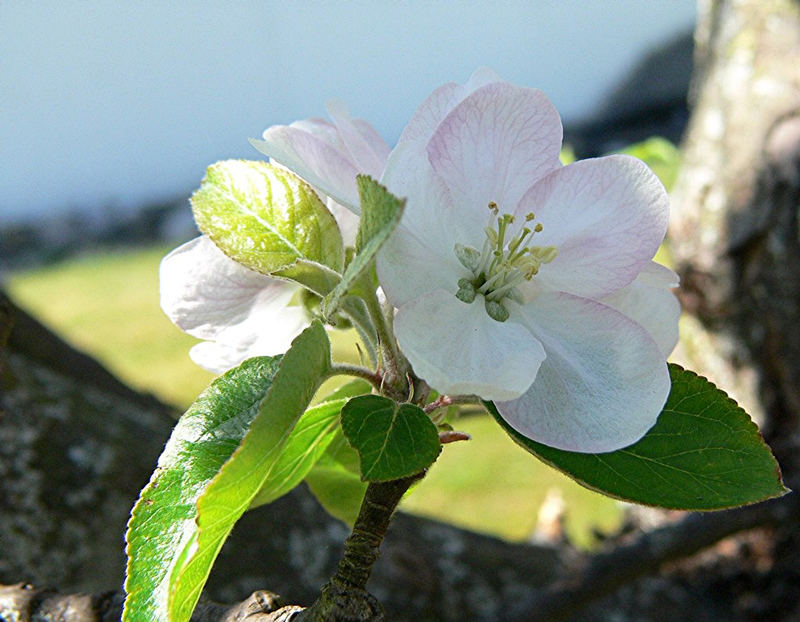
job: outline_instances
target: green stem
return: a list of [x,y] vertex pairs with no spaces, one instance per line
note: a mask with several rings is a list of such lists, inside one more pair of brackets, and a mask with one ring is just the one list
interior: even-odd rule
[[347,296],[342,303],[342,311],[349,317],[358,333],[370,359],[370,361],[373,365],[377,364],[377,335],[371,318],[363,300],[359,298]]
[[426,414],[430,414],[434,411],[440,408],[445,408],[452,405],[460,405],[464,404],[477,405],[481,405],[481,399],[475,395],[459,395],[453,396],[443,395],[423,407]]
[[382,377],[376,372],[361,366],[343,363],[333,363],[328,373],[328,377],[335,375],[347,375],[362,378],[371,383],[376,389],[380,390],[382,386]]
[[379,548],[385,536],[392,517],[401,499],[411,485],[424,476],[423,472],[406,478],[384,482],[373,482],[368,485],[362,505],[351,534],[345,542],[343,556],[334,575],[323,588],[320,597],[300,618],[304,621],[343,620],[354,621],[374,621],[383,619],[382,608],[376,599],[365,590],[373,566],[379,555]]
[[408,378],[411,369],[405,358],[398,349],[391,324],[378,299],[376,291],[370,291],[363,296],[377,333],[384,371],[385,389],[388,389],[391,397],[402,396],[404,400],[409,395]]

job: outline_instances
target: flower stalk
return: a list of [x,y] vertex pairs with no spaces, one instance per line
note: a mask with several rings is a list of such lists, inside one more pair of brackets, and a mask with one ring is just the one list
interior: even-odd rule
[[379,390],[385,395],[405,401],[411,393],[409,383],[410,367],[406,359],[399,349],[388,314],[391,310],[385,311],[378,299],[376,291],[369,291],[364,293],[364,300],[377,334],[380,357],[380,363],[382,367],[383,385]]
[[423,477],[426,473],[422,472],[406,478],[384,482],[373,482],[369,484],[351,534],[345,542],[343,556],[334,575],[323,588],[317,601],[299,617],[304,622],[317,622],[337,620],[360,621],[383,620],[382,607],[376,599],[365,590],[373,566],[379,556],[379,548],[385,536],[392,517],[401,499],[411,485]]

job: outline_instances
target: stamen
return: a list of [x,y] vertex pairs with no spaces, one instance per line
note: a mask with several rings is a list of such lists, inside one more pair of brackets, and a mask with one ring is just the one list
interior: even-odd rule
[[[486,236],[480,253],[476,248],[460,244],[455,244],[454,251],[459,261],[473,276],[459,279],[456,297],[466,303],[472,303],[479,293],[483,296],[487,314],[493,319],[500,322],[506,321],[510,314],[503,301],[510,300],[524,305],[525,300],[519,287],[524,281],[532,279],[539,271],[541,265],[551,262],[558,254],[555,246],[542,247],[526,245],[528,241],[544,229],[541,223],[522,227],[506,242],[506,234],[511,233],[510,227],[515,221],[515,217],[508,213],[500,214],[498,205],[493,201],[488,204],[490,212],[489,222],[484,230]],[[524,215],[525,224],[535,221],[535,214],[530,212]]]
[[465,287],[460,287],[455,296],[460,300],[466,303],[472,303],[475,299],[477,293],[474,287],[471,283]]
[[466,268],[474,272],[479,265],[481,255],[477,249],[457,243],[456,242],[454,249],[456,255],[462,265]]
[[485,308],[489,316],[493,319],[499,322],[503,322],[507,320],[509,316],[508,310],[499,302],[487,299],[485,302]]

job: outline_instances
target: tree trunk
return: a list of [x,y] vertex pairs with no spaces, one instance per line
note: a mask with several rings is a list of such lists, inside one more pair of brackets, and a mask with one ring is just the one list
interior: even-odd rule
[[[671,248],[680,277],[685,320],[682,332],[682,351],[688,366],[712,378],[756,416],[783,469],[788,487],[800,488],[800,242],[798,224],[800,205],[800,4],[795,0],[702,0],[696,39],[696,67],[692,88],[693,112],[683,148],[683,168],[674,188],[671,221]],[[800,564],[799,518],[795,515],[759,541],[762,566],[748,570],[747,579],[764,593],[735,598],[731,616],[763,615],[765,619],[795,619],[800,613],[798,583]]]

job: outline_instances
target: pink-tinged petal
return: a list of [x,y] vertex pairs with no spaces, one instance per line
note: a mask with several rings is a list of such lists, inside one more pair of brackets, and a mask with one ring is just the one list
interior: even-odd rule
[[514,321],[498,322],[488,316],[480,298],[469,304],[461,302],[450,291],[436,290],[398,308],[394,324],[398,342],[417,374],[438,391],[445,394],[477,394],[485,399],[502,400],[519,396],[529,387],[544,356],[542,346],[527,329]]
[[[391,148],[384,139],[370,123],[362,119],[353,119],[352,122],[363,138],[381,162],[385,165],[386,161],[391,150]],[[377,178],[381,175],[379,174],[375,176]]]
[[678,285],[678,278],[676,274],[662,265],[651,262],[632,283],[611,295],[599,300],[605,304],[617,310],[636,321],[647,330],[659,346],[665,358],[672,352],[679,338],[678,323],[681,311],[680,303],[670,288]]
[[160,266],[160,285],[161,307],[170,320],[186,332],[200,339],[214,339],[234,343],[241,340],[251,342],[255,340],[253,336],[268,332],[275,326],[280,334],[292,331],[304,312],[299,307],[287,308],[287,304],[297,289],[296,285],[270,278],[245,268],[225,255],[206,236],[200,236],[174,250],[163,259]]
[[622,314],[598,302],[561,293],[542,293],[537,299],[523,308],[526,325],[544,347],[546,356],[531,387],[519,399],[498,403],[498,410],[509,424],[526,437],[550,446],[570,451],[593,453],[610,452],[635,443],[654,425],[670,391],[669,372],[662,352],[644,328]]
[[[456,241],[472,244],[482,240],[484,235],[482,229],[486,221],[486,216],[476,231],[465,224],[461,211],[454,207],[452,199],[448,191],[431,167],[419,145],[412,143],[405,143],[397,146],[390,154],[381,182],[393,194],[406,200],[405,208],[400,227],[426,245],[438,256],[443,254],[454,255],[453,247]],[[467,240],[461,240],[461,233],[472,237]]]
[[429,292],[436,290],[445,290],[455,299],[459,279],[471,276],[458,261],[454,253],[445,254],[432,252],[431,248],[405,230],[401,226],[394,233],[379,252],[377,263],[377,271],[379,280],[387,298],[397,308]]
[[307,132],[322,140],[343,153],[346,149],[336,125],[324,119],[315,117],[307,119],[295,121],[290,124],[289,127]]
[[680,279],[679,275],[669,268],[652,260],[650,263],[645,266],[637,278],[640,281],[656,287],[670,288],[674,288],[678,287],[680,283]]
[[647,166],[637,159],[627,156],[615,155],[594,159],[579,161],[557,170],[535,185],[525,194],[516,210],[518,215],[533,212],[544,229],[532,239],[532,245],[557,246],[558,256],[544,267],[536,278],[545,287],[595,299],[610,294],[627,285],[649,264],[665,235],[668,217],[669,201],[662,184]]
[[427,146],[427,153],[434,170],[443,180],[460,210],[485,214],[488,202],[496,202],[502,212],[512,212],[525,192],[537,181],[560,167],[559,156],[562,137],[562,127],[557,111],[541,91],[499,82],[479,88],[457,105],[438,126]]
[[[381,140],[375,140],[380,138],[367,122],[357,125],[350,115],[344,103],[338,100],[330,100],[327,105],[327,110],[336,127],[350,159],[361,173],[367,174],[378,180],[383,171],[389,151],[388,145]],[[362,134],[362,130],[366,131],[366,135]]]
[[398,144],[409,141],[419,141],[426,144],[438,126],[451,110],[470,94],[480,87],[496,82],[502,82],[501,78],[488,68],[479,68],[472,75],[466,84],[448,83],[434,90],[431,94],[419,107],[401,135]]
[[345,152],[332,146],[329,142],[304,130],[289,126],[273,126],[265,131],[263,135],[264,140],[249,139],[252,145],[273,160],[289,169],[326,195],[359,214],[359,203],[356,177],[360,172]]
[[382,182],[392,192],[406,199],[406,207],[400,224],[379,252],[377,262],[379,280],[392,304],[398,307],[427,292],[441,288],[455,294],[459,278],[471,276],[459,262],[454,251],[455,242],[476,244],[484,234],[479,227],[469,233],[474,237],[464,240],[456,232],[462,229],[468,231],[463,218],[458,217],[452,207],[447,191],[433,172],[426,158],[420,155],[419,146],[414,143],[405,143],[395,148],[390,155]]

